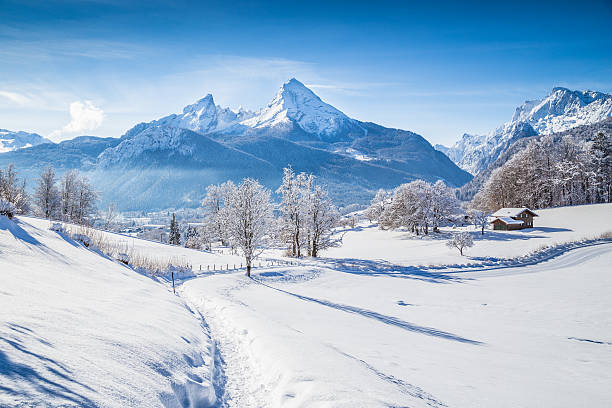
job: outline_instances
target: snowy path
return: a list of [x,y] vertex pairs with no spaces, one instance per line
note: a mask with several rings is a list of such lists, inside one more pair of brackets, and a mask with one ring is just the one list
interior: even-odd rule
[[214,337],[219,338],[226,365],[227,384],[225,404],[229,407],[298,406],[434,406],[552,406],[561,401],[570,405],[600,405],[610,397],[607,385],[612,379],[612,319],[606,313],[612,306],[608,293],[612,288],[612,275],[607,271],[612,259],[612,244],[607,243],[570,250],[549,260],[519,267],[486,268],[450,274],[454,279],[400,279],[392,275],[360,273],[316,265],[259,271],[251,280],[239,273],[208,276],[185,281],[180,290],[208,319]]

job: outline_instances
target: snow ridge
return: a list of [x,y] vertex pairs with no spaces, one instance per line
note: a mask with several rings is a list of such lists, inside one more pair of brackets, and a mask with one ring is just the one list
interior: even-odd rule
[[464,134],[462,138],[449,148],[439,145],[435,148],[443,152],[461,168],[473,174],[483,170],[499,156],[511,143],[519,138],[541,134],[545,135],[563,131],[579,126],[597,123],[612,115],[612,95],[593,91],[574,91],[560,87],[555,87],[549,95],[543,99],[527,101],[517,108],[511,120],[489,134],[485,136]]
[[0,129],[0,153],[4,153],[45,143],[52,143],[51,141],[35,133],[30,133],[22,131],[12,131],[4,129]]

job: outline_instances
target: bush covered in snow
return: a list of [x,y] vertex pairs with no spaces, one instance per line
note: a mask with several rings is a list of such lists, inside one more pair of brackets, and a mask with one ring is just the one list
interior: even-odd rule
[[7,201],[7,200],[0,198],[0,215],[2,215],[7,216],[10,220],[14,215],[16,210],[14,205]]

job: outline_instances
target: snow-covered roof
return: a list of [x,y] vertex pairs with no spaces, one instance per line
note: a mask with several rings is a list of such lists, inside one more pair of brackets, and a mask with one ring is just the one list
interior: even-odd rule
[[502,208],[491,215],[494,217],[516,217],[520,214],[526,211],[530,212],[533,216],[538,216],[533,211],[526,207],[523,207],[519,208]]
[[494,221],[499,220],[506,224],[519,225],[523,224],[523,221],[514,219],[509,217],[497,217],[491,222],[496,222]]

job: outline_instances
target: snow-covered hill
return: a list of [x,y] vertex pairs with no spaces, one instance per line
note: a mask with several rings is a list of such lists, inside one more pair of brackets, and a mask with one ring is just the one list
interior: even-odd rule
[[0,129],[0,153],[10,152],[15,150],[34,146],[45,143],[52,143],[51,141],[35,133],[30,133],[22,131],[12,131],[4,129]]
[[153,407],[216,406],[220,382],[215,363],[215,345],[197,312],[191,310],[166,287],[86,248],[62,234],[49,230],[49,222],[24,218],[11,221],[0,215],[0,273],[2,280],[0,291],[0,407],[124,407],[128,406]]
[[[278,259],[274,266],[256,264],[250,279],[240,270],[219,270],[219,264],[240,263],[240,258],[156,243],[105,232],[105,238],[150,257],[178,258],[195,265],[195,277],[177,282],[177,296],[173,296],[169,284],[160,284],[87,249],[68,238],[48,230],[48,221],[23,217],[13,224],[0,217],[0,270],[5,276],[0,294],[0,366],[0,406],[212,406],[249,408],[272,407],[458,407],[577,406],[606,406],[612,369],[611,273],[612,245],[609,239],[563,245],[541,251],[543,247],[589,238],[612,229],[612,203],[541,210],[534,229],[519,231],[488,231],[483,235],[473,227],[442,228],[441,234],[416,237],[405,231],[383,231],[364,223],[337,233],[341,245],[323,253],[321,259],[291,259],[292,265],[278,264],[281,249],[266,249],[264,256]],[[446,236],[458,230],[469,231],[476,243],[465,258],[444,245]]]
[[445,153],[460,167],[474,175],[483,170],[497,159],[503,151],[519,138],[532,136],[538,134],[548,134],[564,131],[577,126],[597,123],[612,115],[612,95],[593,91],[574,91],[556,86],[548,96],[540,100],[527,101],[517,108],[511,120],[492,132],[488,136],[466,134],[450,148],[439,145],[435,147]]

